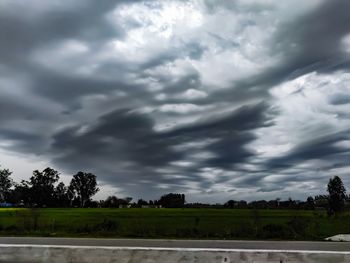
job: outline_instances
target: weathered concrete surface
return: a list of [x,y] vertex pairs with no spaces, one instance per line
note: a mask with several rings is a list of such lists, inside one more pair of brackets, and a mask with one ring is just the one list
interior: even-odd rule
[[340,235],[336,235],[331,237],[326,238],[325,240],[330,241],[345,241],[349,242],[350,240],[350,234],[338,234]]
[[226,240],[196,240],[152,239],[133,239],[99,238],[63,238],[41,237],[0,237],[0,244],[11,245],[39,245],[62,246],[68,246],[111,247],[143,247],[147,248],[151,247],[170,248],[193,248],[228,249],[273,250],[300,250],[315,251],[350,251],[350,242],[300,241],[270,241]]
[[271,263],[298,262],[313,262],[317,263],[330,262],[350,262],[350,252],[303,251],[260,250],[215,249],[168,248],[152,248],[130,247],[86,247],[81,246],[77,247],[66,246],[18,245],[0,245],[0,263],[20,263],[24,262],[35,263],[51,262],[54,263],[73,262],[86,263],[137,263],[141,262],[150,263],[179,262],[183,263],[192,262],[210,263],[249,262],[267,262]]

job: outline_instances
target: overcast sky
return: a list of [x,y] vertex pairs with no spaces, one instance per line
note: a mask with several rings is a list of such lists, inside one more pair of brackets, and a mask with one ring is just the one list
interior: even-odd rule
[[336,175],[342,178],[346,187],[350,186],[350,0],[284,0],[141,1],[43,0],[0,0],[0,166],[14,171],[14,180],[29,179],[32,171],[50,166],[60,171],[65,182],[69,182],[71,175],[79,170],[96,173],[101,190],[96,198],[103,198],[111,194],[149,199],[171,192],[185,193],[188,201],[221,202],[231,199],[291,198],[302,199],[308,196],[323,193],[330,177]]

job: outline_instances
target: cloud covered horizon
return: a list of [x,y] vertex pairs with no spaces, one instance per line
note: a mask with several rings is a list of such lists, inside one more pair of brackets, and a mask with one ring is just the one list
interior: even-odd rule
[[349,187],[350,157],[350,30],[349,2],[345,0],[276,1],[264,0],[201,1],[197,0],[175,1],[98,1],[87,0],[42,1],[2,0],[0,6],[0,165],[15,170],[15,179],[26,177],[25,170],[33,164],[53,166],[67,175],[83,170],[95,173],[103,188],[102,195],[114,194],[152,199],[169,192],[180,192],[188,195],[192,201],[222,201],[230,199],[288,198],[302,198],[324,192],[328,178],[338,174]]

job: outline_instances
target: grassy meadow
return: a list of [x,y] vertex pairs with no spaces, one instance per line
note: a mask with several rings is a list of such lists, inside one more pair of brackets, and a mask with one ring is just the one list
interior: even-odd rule
[[0,208],[0,236],[35,236],[74,237],[117,237],[140,238],[180,238],[203,239],[266,239],[289,240],[321,240],[326,237],[337,234],[350,232],[350,213],[345,213],[336,217],[328,217],[324,211],[282,210],[220,209],[139,209],[87,208],[52,208],[35,209],[13,208]]

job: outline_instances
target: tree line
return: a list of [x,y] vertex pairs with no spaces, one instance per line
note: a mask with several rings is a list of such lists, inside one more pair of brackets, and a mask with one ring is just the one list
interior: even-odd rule
[[304,201],[290,199],[283,201],[279,198],[272,200],[260,200],[248,202],[244,200],[230,200],[223,204],[209,205],[211,204],[202,204],[198,203],[194,204],[188,204],[188,207],[205,207],[228,208],[234,209],[235,208],[242,209],[246,208],[251,209],[280,209],[303,210],[312,210],[319,209],[326,210],[329,215],[333,215],[341,212],[346,209],[350,209],[350,195],[347,195],[345,187],[340,177],[336,176],[329,179],[327,186],[327,190],[328,194],[322,195],[310,196]]
[[96,176],[93,174],[80,171],[73,175],[69,185],[67,187],[63,182],[59,182],[59,172],[49,167],[41,171],[35,170],[28,181],[23,180],[19,183],[14,182],[11,177],[12,172],[7,169],[0,169],[0,203],[7,204],[15,204],[16,206],[31,207],[70,207],[75,206],[84,207],[91,201],[91,197],[96,194],[99,190],[97,186]]
[[350,202],[350,196],[346,195],[346,190],[342,181],[337,175],[329,180],[327,187],[328,195],[318,195],[314,197],[310,196],[304,201],[290,199],[283,201],[278,198],[274,200],[261,200],[249,202],[242,200],[230,200],[223,204],[186,203],[185,194],[171,193],[161,196],[159,200],[147,200],[140,199],[136,202],[131,203],[133,198],[129,197],[123,198],[119,198],[115,196],[109,196],[106,200],[94,201],[91,198],[99,191],[95,174],[80,171],[73,175],[71,180],[68,186],[59,181],[59,172],[49,167],[41,171],[35,170],[28,181],[23,180],[19,183],[14,182],[11,177],[12,172],[7,169],[0,169],[0,202],[1,206],[12,205],[27,207],[107,207],[111,208],[126,207],[154,207],[177,208],[229,208],[273,209],[326,209],[330,215],[342,212]]
[[89,173],[80,171],[73,175],[68,187],[63,182],[59,182],[59,172],[49,167],[41,171],[35,170],[28,181],[23,180],[19,183],[14,182],[11,177],[12,173],[9,169],[0,169],[0,206],[36,207],[107,207],[111,208],[128,207],[166,207],[179,208],[184,207],[185,201],[185,194],[175,194],[171,193],[163,196],[158,200],[154,200],[146,201],[140,198],[137,203],[131,203],[132,197],[120,198],[113,196],[109,196],[106,200],[94,201],[91,198],[100,190],[97,185],[96,175]]

